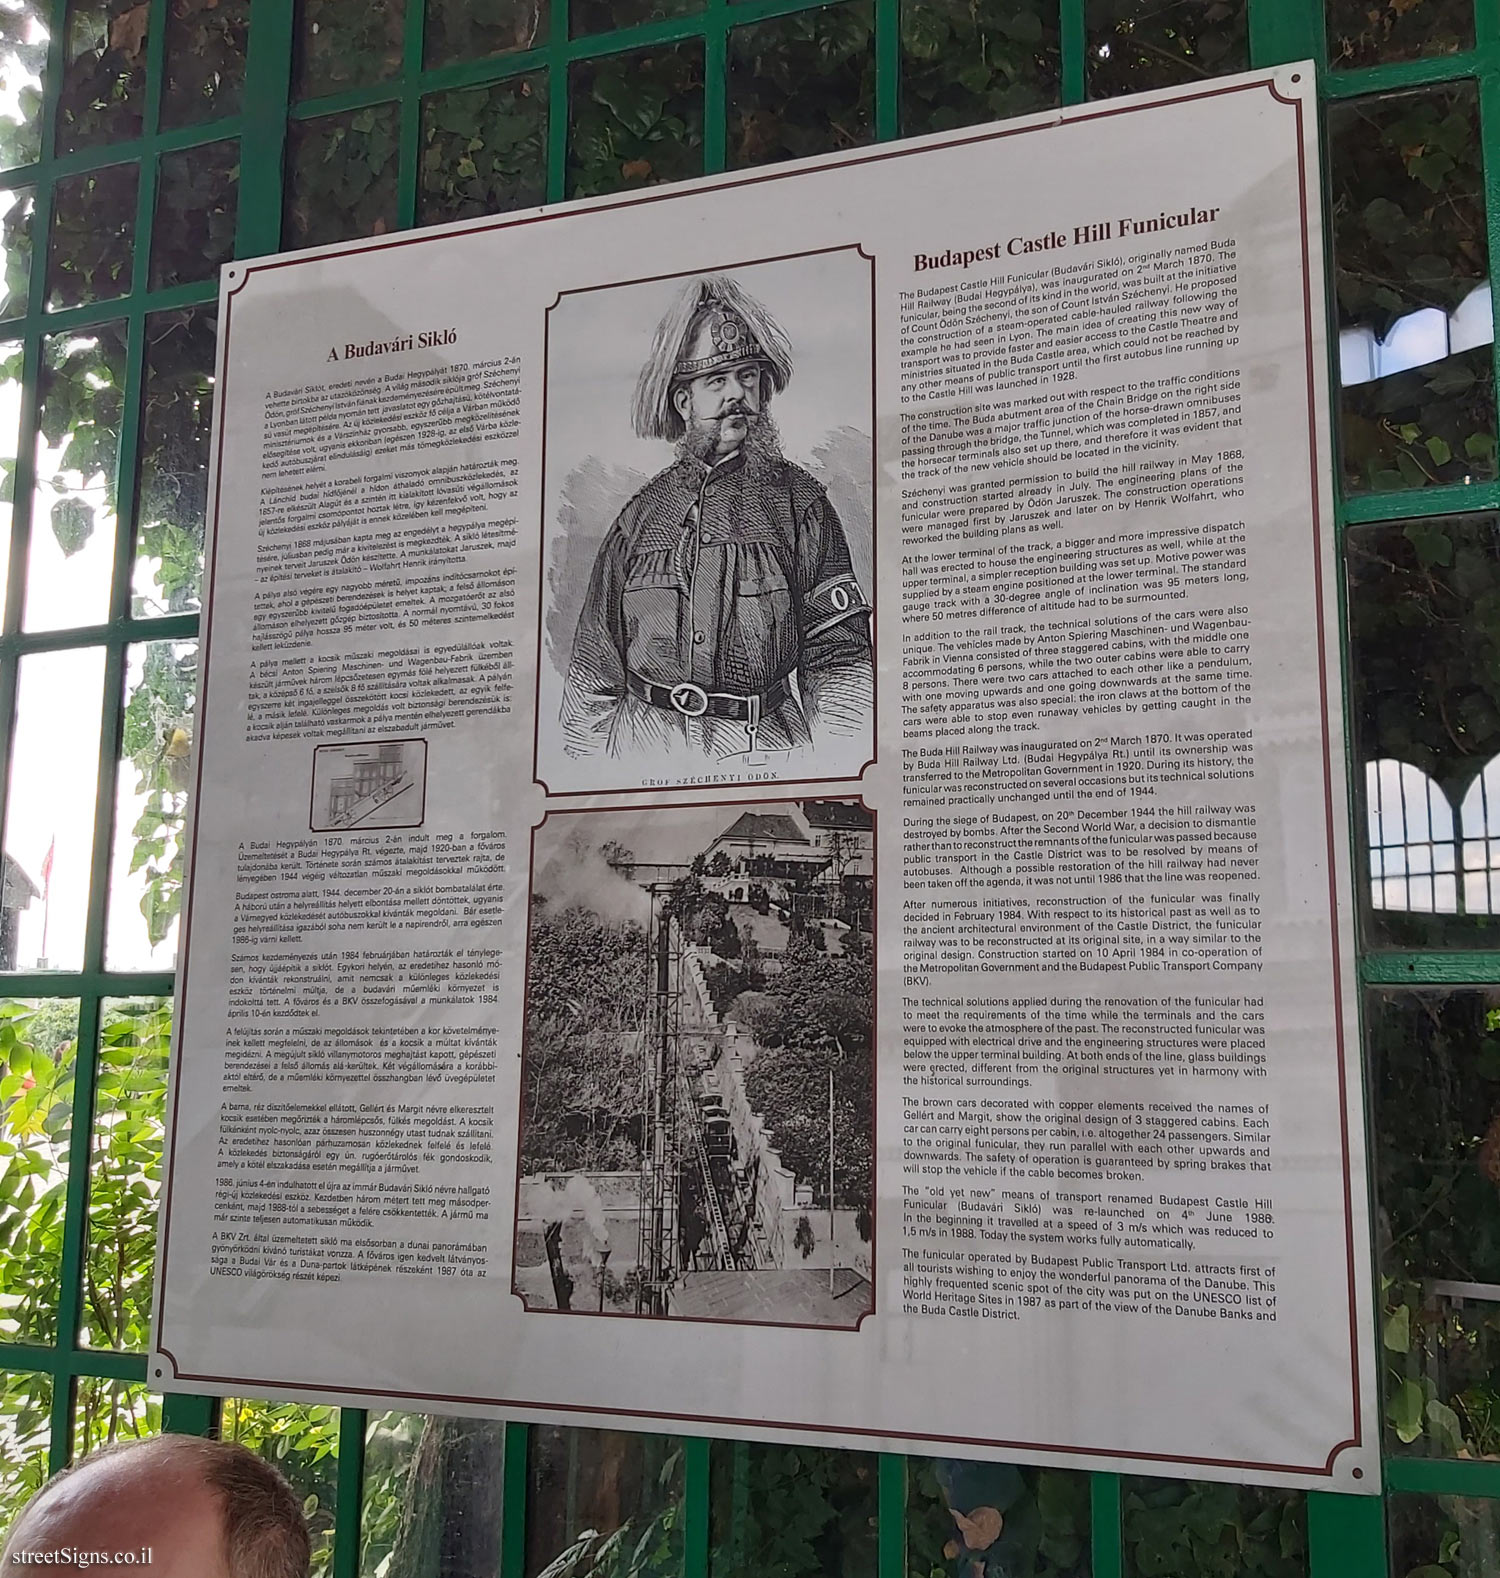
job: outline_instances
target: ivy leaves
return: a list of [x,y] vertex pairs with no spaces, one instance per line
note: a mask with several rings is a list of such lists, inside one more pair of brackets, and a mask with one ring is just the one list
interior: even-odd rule
[[[1342,325],[1369,328],[1380,339],[1398,318],[1426,307],[1450,314],[1489,275],[1477,103],[1472,85],[1464,83],[1332,105],[1328,111],[1336,289]],[[1495,412],[1491,347],[1482,346],[1342,392],[1341,435],[1346,485],[1353,489],[1401,490],[1496,475]]]
[[1089,30],[1086,62],[1088,97],[1101,98],[1179,84],[1249,68],[1247,5],[1241,0],[1096,0],[1089,7]]
[[36,4],[25,0],[0,10],[0,97],[12,100],[14,113],[0,116],[0,169],[11,169],[35,162],[40,153],[41,75],[45,66],[48,46],[48,14]]
[[186,611],[198,607],[207,498],[208,453],[213,396],[216,308],[202,307],[150,315],[146,325],[146,350],[137,505],[137,557],[148,562],[136,576],[135,617]]
[[168,128],[197,124],[215,117],[237,113],[241,104],[247,51],[250,0],[173,0],[167,13],[165,78],[162,89],[161,124]]
[[129,292],[134,254],[134,233],[139,173],[136,164],[121,164],[61,180],[56,184],[47,268],[48,305],[56,309],[119,298]]
[[293,124],[289,133],[283,244],[289,248],[317,246],[354,237],[382,234],[395,229],[399,110],[396,104],[384,104],[345,114],[331,115]]
[[916,1458],[908,1460],[907,1522],[910,1578],[1082,1578],[1090,1569],[1089,1481],[1085,1474],[965,1460]]
[[359,0],[301,0],[296,9],[298,28],[294,69],[296,97],[314,97],[383,81],[399,68],[402,56],[405,6],[397,0],[371,5]]
[[[1388,1439],[1411,1452],[1442,1457],[1500,1457],[1500,1309],[1489,1302],[1449,1299],[1432,1289],[1433,1280],[1493,1282],[1500,1273],[1496,1202],[1497,1161],[1490,1141],[1500,1109],[1500,1011],[1490,1005],[1493,993],[1473,991],[1373,992],[1368,1009],[1382,1268],[1382,1367]],[[1446,1504],[1438,1525],[1413,1544],[1397,1526],[1393,1572],[1407,1572],[1422,1551],[1442,1562],[1458,1559],[1464,1520]]]
[[864,145],[873,140],[874,85],[873,8],[869,0],[846,0],[839,4],[735,29],[729,37],[729,104],[728,159],[732,169]]
[[0,294],[0,319],[15,316],[26,310],[31,280],[33,249],[33,226],[35,206],[35,188],[21,188],[11,194],[8,201],[0,196],[3,215],[0,219],[0,249],[4,256],[3,290]]
[[761,1578],[772,1573],[785,1578],[863,1578],[875,1571],[876,1459],[867,1453],[833,1452],[814,1448],[738,1443],[715,1448],[714,1474],[727,1488],[737,1479],[734,1516],[720,1519],[710,1554],[710,1570],[722,1578]]
[[60,153],[136,138],[142,131],[146,71],[145,28],[136,24],[136,12],[150,9],[139,0],[74,0],[67,9],[68,57],[60,89],[57,113],[57,140]]
[[[432,67],[534,48],[545,39],[550,16],[547,0],[427,0],[426,11],[425,65]],[[574,33],[580,32],[575,19]]]
[[1057,8],[1027,3],[1003,4],[996,0],[909,0],[901,9],[903,64],[901,111],[903,133],[909,135],[941,130],[1023,114],[1057,104],[1060,91],[1060,61]]
[[1466,1456],[1463,1427],[1457,1413],[1438,1398],[1436,1381],[1429,1377],[1407,1377],[1394,1384],[1389,1393],[1386,1408],[1386,1418],[1401,1443],[1409,1446],[1426,1432],[1436,1456]]
[[56,501],[51,507],[50,522],[53,533],[65,556],[71,557],[83,548],[94,532],[94,511],[92,505],[80,498],[64,498]]
[[1473,46],[1475,14],[1466,0],[1327,0],[1326,7],[1330,64],[1340,67],[1366,66],[1419,57],[1450,54]]
[[420,225],[462,219],[541,203],[546,192],[547,75],[540,71],[483,88],[431,95],[423,103],[423,144],[417,218]]
[[39,430],[48,447],[60,451],[56,473],[39,484],[39,507],[49,491],[54,499],[48,510],[48,521],[62,551],[69,556],[83,548],[94,530],[96,505],[112,510],[115,466],[124,377],[123,325],[110,323],[78,336],[53,335],[44,344]]
[[164,155],[160,161],[150,264],[150,287],[156,289],[212,278],[233,255],[238,206],[239,146],[235,140],[226,140]]
[[1128,1479],[1122,1505],[1123,1536],[1133,1570],[1144,1578],[1304,1578],[1307,1570],[1304,1498],[1294,1493],[1249,1486]]
[[144,884],[140,907],[151,949],[163,942],[180,912],[185,857],[184,832],[190,782],[189,776],[197,677],[197,649],[194,643],[153,642],[144,646],[142,674],[126,702],[121,749],[136,770],[135,793],[144,801],[131,830],[130,874],[143,873]]
[[701,44],[680,44],[572,66],[569,83],[572,106],[568,166],[568,195],[587,196],[688,178],[702,171],[703,64]]

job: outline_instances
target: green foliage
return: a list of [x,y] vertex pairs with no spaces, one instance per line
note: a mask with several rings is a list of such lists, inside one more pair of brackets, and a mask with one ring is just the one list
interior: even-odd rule
[[531,49],[545,42],[550,18],[547,0],[426,0],[425,66],[431,67]]
[[[607,1535],[591,1530],[584,1532],[541,1571],[537,1578],[676,1578],[682,1567],[682,1540],[683,1510],[680,1502],[675,1502],[650,1516],[627,1520]],[[675,1454],[662,1469],[663,1480],[677,1472],[681,1454]]]
[[1125,1480],[1122,1504],[1122,1530],[1127,1578],[1304,1578],[1307,1568],[1304,1497],[1297,1493],[1258,1487],[1135,1478]]
[[1474,516],[1355,528],[1348,536],[1347,557],[1350,595],[1352,655],[1362,757],[1394,757],[1418,767],[1437,780],[1457,802],[1481,766],[1500,753],[1500,532],[1493,517]]
[[171,1006],[164,1000],[128,1004],[111,1011],[102,1032],[96,1076],[95,1117],[91,1147],[87,1239],[84,1270],[85,1327],[91,1346],[142,1352],[148,1345],[156,1218],[164,1138],[165,1084],[171,1025]]
[[161,1429],[161,1398],[148,1393],[143,1384],[83,1376],[76,1385],[73,1427],[73,1456],[75,1460],[103,1446],[126,1440],[138,1440],[159,1434]]
[[[1472,83],[1461,83],[1333,104],[1328,111],[1335,277],[1340,325],[1370,326],[1379,338],[1402,315],[1427,306],[1449,312],[1489,275],[1477,99]],[[1342,392],[1341,444],[1345,484],[1352,489],[1396,490],[1493,477],[1496,471],[1492,350],[1488,345]]]
[[201,585],[214,371],[216,308],[199,307],[150,315],[146,321],[146,349],[137,498],[137,567],[133,613],[138,617],[196,609]]
[[[38,487],[38,511],[44,508],[64,553],[76,551],[94,528],[95,509],[114,510],[117,451],[124,381],[125,325],[114,321],[90,329],[86,335],[50,335],[43,343],[40,395],[39,430],[47,445],[61,451],[57,475]],[[67,500],[68,508],[57,510],[57,503]],[[53,501],[50,507],[45,502],[49,491]]]
[[906,0],[901,9],[902,72],[901,97],[902,133],[910,136],[1024,114],[1057,104],[1060,92],[1060,50],[1057,6],[1026,0]]
[[238,202],[239,142],[228,140],[163,155],[159,166],[150,268],[150,285],[153,290],[212,278],[233,255]]
[[55,309],[124,296],[131,287],[139,171],[135,164],[113,165],[58,181],[53,190],[53,211],[48,257],[48,304]]
[[1446,1299],[1429,1290],[1434,1279],[1487,1282],[1500,1279],[1500,1230],[1495,1197],[1500,1173],[1500,1015],[1489,992],[1389,992],[1371,994],[1368,1013],[1382,1272],[1382,1352],[1388,1445],[1394,1450],[1439,1457],[1500,1457],[1500,1307]]
[[51,1034],[36,1005],[0,1001],[0,1340],[50,1344],[57,1337],[57,1304],[61,1270],[68,1149],[70,1143],[77,1028],[77,1002],[60,1003],[50,1011],[63,1019],[61,1038]]
[[[146,1346],[163,1136],[163,1106],[171,1011],[164,1001],[106,1005],[97,1070],[84,1269],[84,1321],[90,1344],[139,1351]],[[0,1078],[0,1336],[12,1341],[55,1341],[76,1056],[77,1003],[59,1002],[42,1006],[0,1003],[0,1053],[5,1071]]]
[[729,110],[728,163],[733,169],[865,145],[874,139],[874,15],[871,0],[846,0],[842,3],[734,29],[729,36],[727,97]]
[[65,556],[70,556],[82,550],[92,535],[94,527],[94,510],[86,501],[76,498],[63,498],[54,502],[50,514],[50,524],[54,535]]
[[146,800],[131,830],[130,873],[144,872],[144,889],[140,904],[151,948],[163,941],[180,911],[185,855],[183,833],[187,811],[197,675],[196,643],[152,642],[142,648],[142,675],[125,705],[121,752],[136,770],[135,792]]
[[1474,13],[1468,0],[1326,0],[1326,13],[1329,63],[1336,67],[1361,67],[1454,53],[1474,47]]
[[871,1454],[833,1451],[813,1447],[715,1442],[711,1459],[710,1568],[717,1578],[866,1578],[876,1570],[876,1458]]
[[[1435,1029],[1413,1010],[1380,1043],[1380,1195],[1388,1220],[1383,1341],[1390,1433],[1406,1447],[1446,1455],[1500,1456],[1500,1317],[1424,1299],[1424,1276],[1498,1277],[1494,1198],[1479,1157],[1496,1116],[1500,1042],[1492,1010],[1437,1013]],[[1377,551],[1357,536],[1356,640],[1365,642],[1362,701],[1385,753],[1443,772],[1500,753],[1500,648],[1492,524],[1433,522],[1389,529]],[[1488,272],[1475,114],[1462,88],[1334,110],[1340,308],[1348,321],[1385,324],[1416,305],[1452,306]],[[534,995],[527,1021],[527,1170],[634,1164],[638,1062],[630,1055],[645,979],[641,928],[539,908],[533,918]],[[870,959],[818,956],[804,938],[772,979],[719,965],[724,1003],[748,983],[764,990],[746,1013],[764,1047],[750,1078],[784,1157],[810,1180],[826,1178],[826,1130],[809,1090],[837,1071],[841,1202],[870,1204]],[[150,1301],[169,1006],[137,1002],[110,1009],[101,1038],[85,1252],[85,1324],[91,1344],[140,1350]],[[0,1336],[54,1341],[77,1032],[76,1004],[0,1004]],[[740,1443],[714,1448],[713,1568],[723,1578],[866,1575],[875,1570],[873,1457]],[[867,0],[851,0],[731,34],[729,162],[736,167],[866,143],[873,134],[873,27]],[[911,1578],[1058,1578],[1088,1572],[1087,1479],[1058,1471],[912,1461]],[[149,319],[139,487],[140,551],[154,579],[137,612],[176,611],[197,605],[212,382],[212,308]],[[1056,10],[1024,0],[910,0],[902,9],[903,131],[939,130],[1055,104],[1059,75]],[[703,69],[698,45],[675,45],[575,65],[567,179],[571,196],[680,179],[701,170]],[[1352,485],[1392,488],[1496,474],[1489,350],[1345,395],[1345,452]],[[492,86],[431,95],[423,104],[417,219],[426,224],[528,205],[545,195],[546,81],[539,72]],[[1305,1572],[1301,1500],[1278,1492],[1141,1480],[1126,1485],[1127,1571],[1145,1578]],[[180,904],[182,823],[196,675],[193,653],[153,642],[126,711],[123,747],[148,806],[129,832],[151,942],[164,938]],[[68,471],[39,512],[65,551],[78,551],[98,527],[98,489],[113,510],[124,352],[122,326],[46,341],[41,429]],[[293,127],[286,213],[287,245],[311,245],[395,228],[397,110],[384,105]],[[1094,97],[1238,69],[1246,63],[1243,4],[1096,0],[1090,7],[1089,87]],[[70,6],[59,151],[139,134],[148,6],[133,0]],[[129,288],[137,171],[124,164],[58,183],[48,287],[53,306],[107,299]],[[206,277],[232,247],[237,160],[231,142],[163,158],[150,271],[155,287]],[[188,125],[240,107],[247,0],[172,0],[163,124]],[[334,1409],[240,1401],[225,1405],[225,1432],[277,1460],[303,1495],[317,1538],[315,1573],[330,1571],[339,1420]],[[319,93],[388,78],[400,64],[403,7],[309,0],[300,11],[299,92]],[[682,1568],[681,1454],[661,1463],[657,1499],[611,1533],[583,1532],[546,1570],[552,1578],[668,1578]],[[1471,17],[1455,0],[1332,0],[1339,64],[1464,48]],[[420,1490],[410,1468],[431,1421],[391,1414],[371,1421],[363,1519],[363,1571],[396,1578],[401,1529]],[[430,0],[427,65],[535,47],[549,24],[542,0]],[[51,1380],[12,1372],[0,1379],[0,1518],[6,1519],[45,1478]],[[87,1379],[76,1399],[80,1449],[160,1428],[159,1407],[139,1385]],[[7,315],[23,310],[32,249],[30,189],[3,217]],[[574,0],[573,36],[693,8],[693,0]],[[1450,1578],[1474,1517],[1444,1497],[1433,1544],[1407,1578]],[[20,124],[0,123],[0,166],[36,158],[38,95],[26,92]],[[4,51],[39,72],[45,53],[27,9],[0,12]],[[701,906],[690,922],[696,939],[732,957],[734,922]],[[954,1509],[970,1519],[982,1507],[1002,1514],[1001,1533],[981,1548],[966,1546]]]
[[1480,1497],[1436,1496],[1401,1494],[1389,1496],[1390,1572],[1403,1578],[1481,1578],[1494,1570],[1495,1553],[1500,1543],[1500,1502]]
[[357,237],[384,234],[396,228],[399,106],[391,103],[290,125],[282,244],[289,249],[322,245]]
[[536,72],[485,87],[430,95],[423,101],[421,162],[417,220],[422,225],[470,218],[541,203],[546,193],[547,73]]
[[28,0],[0,9],[0,93],[15,93],[15,117],[0,116],[0,169],[8,170],[35,162],[40,152],[40,117],[43,100],[38,82],[45,67],[50,9]]
[[[908,1459],[907,1536],[907,1578],[1085,1578],[1091,1569],[1089,1479],[1081,1473],[958,1460]],[[1002,1518],[998,1535],[992,1534],[994,1520],[980,1512],[988,1507]],[[967,1530],[957,1521],[955,1511],[970,1522]]]
[[[24,1010],[26,1015],[25,1040],[37,1051],[56,1061],[77,1037],[79,1021],[79,1006],[76,999],[48,998],[36,1001]],[[0,1017],[10,1010],[0,999]]]
[[424,1422],[422,1416],[399,1412],[371,1415],[367,1420],[361,1520],[360,1525],[361,1547],[360,1572],[367,1578],[387,1578],[401,1526],[403,1506],[407,1497],[411,1462]]
[[0,293],[0,319],[23,314],[28,302],[33,253],[33,227],[35,204],[35,188],[15,189],[9,205],[0,216],[0,247],[4,256],[4,276],[3,289]]
[[571,36],[575,38],[636,26],[642,23],[688,15],[702,9],[703,0],[569,0],[569,26]]
[[300,100],[385,81],[399,70],[402,61],[405,11],[403,0],[305,0],[298,0],[293,93]]
[[[680,1578],[683,1561],[683,1463],[680,1443],[665,1437],[598,1430],[544,1427],[532,1430],[528,1455],[528,1529],[526,1570],[543,1578]],[[394,1569],[388,1578],[409,1578]]]
[[[0,1338],[46,1344],[56,1339],[77,1032],[77,1003],[51,999],[43,1005],[0,1002],[0,1282]],[[107,1009],[97,1081],[97,1113],[91,1151],[88,1233],[85,1254],[85,1320],[91,1342],[105,1336],[117,1346],[143,1347],[154,1249],[155,1198],[162,1151],[161,1113],[169,1010],[161,1003],[113,1005]],[[6,1525],[46,1476],[51,1382],[45,1377],[10,1372],[0,1379],[0,1520]],[[155,1433],[160,1427],[160,1403],[140,1385],[86,1376],[78,1381],[74,1410],[74,1451],[79,1455],[111,1441]]]
[[1088,97],[1098,99],[1185,83],[1249,69],[1247,0],[1088,0],[1086,72]]
[[702,44],[696,41],[576,63],[570,69],[570,126],[567,178],[568,196],[581,197],[689,178],[702,173],[703,56]]
[[220,1432],[223,1439],[239,1442],[279,1467],[299,1496],[312,1539],[312,1578],[328,1578],[332,1565],[332,1548],[337,1505],[339,1410],[331,1406],[265,1402],[257,1400],[226,1400],[222,1408]]
[[49,1475],[50,1416],[54,1387],[50,1376],[18,1371],[0,1371],[0,1537]]
[[587,1530],[544,1568],[537,1578],[675,1578],[682,1568],[681,1543],[682,1510],[675,1505],[640,1523],[628,1521],[607,1535]]
[[141,135],[144,109],[149,0],[70,0],[65,26],[67,58],[59,93],[56,124],[58,153],[70,153],[84,148],[127,141]]
[[[146,359],[138,477],[138,529],[135,613],[179,612],[198,605],[213,381],[215,308],[200,307],[151,315],[146,322]],[[40,508],[65,552],[77,552],[100,524],[99,512],[113,513],[126,351],[124,322],[109,322],[79,334],[55,334],[44,341],[40,426],[47,445],[62,449],[59,476],[41,484]],[[193,279],[229,255],[233,240],[238,144],[225,142],[162,158],[152,265],[155,284]],[[121,207],[113,233],[111,210],[79,209],[54,236],[53,291],[70,300],[107,292],[115,270],[128,285],[130,230],[133,226],[134,166],[98,171],[100,180],[124,173],[130,185],[128,222]],[[0,370],[0,376],[19,379],[19,355],[13,355]],[[4,218],[21,225],[26,208],[19,203]]]
[[[1485,991],[1401,991],[1373,992],[1368,1001],[1367,1031],[1374,1120],[1377,1136],[1376,1177],[1386,1239],[1383,1249],[1386,1272],[1399,1280],[1431,1278],[1490,1283],[1500,1281],[1500,1219],[1491,1172],[1500,1177],[1500,1162],[1485,1145],[1500,1109],[1500,1040]],[[1420,1310],[1412,1309],[1409,1319],[1420,1320]]]
[[161,108],[162,126],[169,129],[190,125],[237,113],[241,106],[247,50],[250,0],[173,0],[168,9],[165,76]]

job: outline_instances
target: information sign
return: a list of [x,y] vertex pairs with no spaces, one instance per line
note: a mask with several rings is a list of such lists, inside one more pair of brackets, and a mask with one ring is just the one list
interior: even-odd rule
[[167,1389],[285,1395],[1375,1492],[1379,1473],[1342,734],[1313,68],[1293,67],[809,161],[229,266],[223,284],[202,727],[151,1378]]

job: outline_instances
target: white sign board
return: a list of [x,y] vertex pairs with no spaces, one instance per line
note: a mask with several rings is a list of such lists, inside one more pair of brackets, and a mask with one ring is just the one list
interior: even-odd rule
[[230,266],[223,281],[213,533],[189,907],[151,1377],[168,1389],[295,1396],[1363,1491],[1378,1489],[1368,1239],[1347,860],[1313,72],[1303,66],[731,176]]

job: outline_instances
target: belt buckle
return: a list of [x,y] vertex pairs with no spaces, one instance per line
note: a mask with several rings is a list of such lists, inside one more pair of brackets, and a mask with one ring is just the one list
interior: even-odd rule
[[701,717],[707,712],[709,705],[708,693],[701,687],[691,682],[684,682],[672,686],[669,691],[669,698],[673,707],[681,714],[688,717]]

